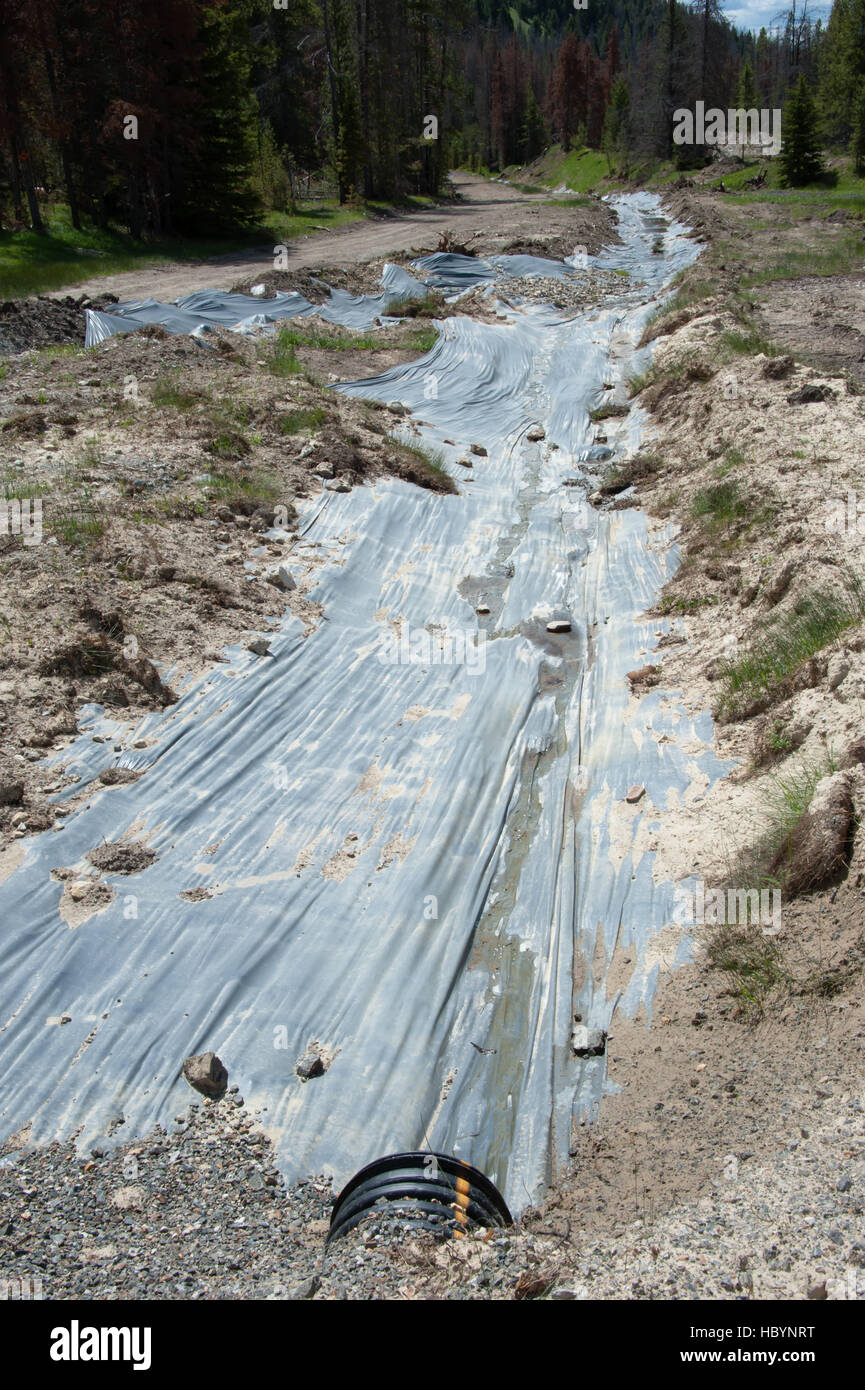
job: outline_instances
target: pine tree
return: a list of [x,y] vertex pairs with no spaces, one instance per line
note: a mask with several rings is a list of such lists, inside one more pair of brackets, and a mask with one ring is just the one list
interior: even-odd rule
[[[760,100],[759,94],[757,90],[752,67],[750,63],[746,61],[741,67],[737,89],[736,102],[738,108],[746,111],[758,109]],[[744,159],[746,146],[744,137],[747,132],[747,118],[743,123],[742,129],[743,133],[742,158]]]
[[784,110],[782,121],[782,146],[780,156],[783,183],[796,186],[812,182],[822,174],[823,167],[816,112],[813,98],[804,77],[801,73],[796,88]]
[[547,141],[547,134],[545,124],[535,94],[533,84],[529,80],[527,87],[523,124],[522,155],[523,161],[529,163],[542,153]]
[[602,141],[602,147],[607,159],[609,172],[613,174],[614,168],[624,164],[624,173],[627,169],[630,143],[629,116],[630,99],[627,83],[623,77],[619,76],[614,81],[606,113]]
[[853,159],[855,172],[860,178],[865,172],[865,80],[860,85],[857,97],[854,106],[853,131],[850,148],[850,152]]

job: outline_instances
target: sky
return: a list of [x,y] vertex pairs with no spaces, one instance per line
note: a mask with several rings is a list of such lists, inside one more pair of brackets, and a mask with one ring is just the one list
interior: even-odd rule
[[[764,0],[731,0],[730,5],[722,2],[723,13],[737,28],[758,31],[763,26],[769,27],[780,13],[791,7],[782,0],[768,3]],[[808,4],[808,13],[814,19],[823,18],[824,24],[831,8],[830,0],[823,4]],[[801,11],[802,5],[797,2],[797,10]]]

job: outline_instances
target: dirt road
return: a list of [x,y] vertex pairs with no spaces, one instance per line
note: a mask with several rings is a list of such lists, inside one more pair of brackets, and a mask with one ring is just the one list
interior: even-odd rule
[[[462,171],[450,177],[460,200],[451,206],[440,206],[358,222],[341,229],[304,238],[289,247],[289,271],[318,266],[335,259],[364,262],[423,245],[432,246],[444,229],[489,232],[501,231],[503,207],[536,204],[540,197],[524,195],[511,188]],[[115,293],[122,301],[150,297],[166,302],[195,291],[210,288],[225,290],[259,270],[263,274],[274,269],[273,247],[260,246],[199,262],[173,262],[145,265],[133,271],[93,277],[54,292],[60,298],[73,290],[92,296]],[[520,229],[512,215],[508,220],[514,232]]]

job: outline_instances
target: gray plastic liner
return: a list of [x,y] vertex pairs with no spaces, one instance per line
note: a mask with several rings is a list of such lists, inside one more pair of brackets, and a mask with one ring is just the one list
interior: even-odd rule
[[153,323],[162,325],[168,333],[200,335],[217,326],[245,333],[269,328],[283,318],[315,315],[329,322],[356,329],[368,329],[377,318],[387,314],[388,307],[404,297],[424,297],[428,288],[401,267],[388,263],[383,267],[381,292],[374,296],[354,296],[343,290],[331,289],[323,304],[314,304],[297,292],[280,292],[268,299],[211,290],[199,291],[167,305],[152,299],[117,304],[109,311],[86,310],[85,347],[92,347],[113,335]]
[[[179,1074],[185,1056],[214,1048],[249,1103],[260,1107],[288,1179],[326,1170],[339,1183],[380,1154],[428,1146],[465,1158],[490,1176],[515,1212],[534,1202],[565,1160],[574,1116],[592,1115],[605,1089],[605,1058],[577,1059],[570,1044],[573,1018],[606,1029],[615,1010],[650,1009],[660,962],[686,958],[690,944],[673,922],[672,884],[656,880],[648,844],[663,806],[700,797],[725,769],[711,751],[711,718],[687,714],[674,693],[659,688],[632,700],[624,673],[648,660],[665,621],[644,614],[677,562],[670,535],[651,535],[639,510],[598,514],[571,481],[592,476],[590,408],[605,381],[624,382],[655,295],[698,251],[679,226],[661,222],[664,256],[651,254],[660,219],[656,199],[641,194],[617,200],[624,243],[595,262],[632,269],[643,284],[624,281],[620,300],[567,321],[543,305],[510,312],[495,324],[448,318],[431,353],[376,380],[341,385],[343,392],[410,405],[461,480],[459,496],[432,494],[391,478],[307,501],[289,565],[299,576],[314,563],[323,618],[311,636],[287,613],[264,660],[234,646],[228,663],[184,687],[179,704],[123,731],[124,763],[147,771],[135,784],[101,789],[57,831],[21,841],[22,863],[0,884],[0,1018],[3,1077],[0,1135],[27,1130],[32,1143],[77,1133],[81,1150],[123,1142],[172,1117],[193,1096]],[[83,867],[87,850],[125,835],[145,839],[160,857],[141,874],[103,876],[118,891],[115,903],[73,930],[59,917],[55,865]],[[115,757],[91,738],[120,728],[89,706],[83,733],[62,757],[86,782]],[[640,442],[642,414],[609,423],[611,446],[626,451]],[[325,1075],[302,1083],[294,1064],[313,1042],[331,1059]],[[607,980],[614,951],[633,961],[623,990]],[[453,462],[475,440],[489,450],[468,475]],[[547,621],[568,614],[572,633],[550,636]],[[647,789],[637,807],[622,799],[633,782]],[[199,886],[214,896],[194,903],[178,896]],[[540,421],[546,440],[525,438]]]

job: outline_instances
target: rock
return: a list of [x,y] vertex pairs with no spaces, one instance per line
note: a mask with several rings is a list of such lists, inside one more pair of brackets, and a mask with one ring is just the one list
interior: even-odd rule
[[392,414],[401,417],[407,416],[410,412],[407,406],[397,401],[390,401],[385,408]]
[[100,771],[97,778],[103,785],[110,786],[134,782],[142,775],[141,771],[126,767],[118,766],[111,766]]
[[572,1048],[576,1056],[581,1057],[601,1056],[605,1053],[607,1035],[605,1030],[594,1028],[589,1028],[585,1025],[579,1024],[572,1029]]
[[852,1179],[848,1176],[844,1175],[837,1180],[836,1185],[836,1189],[840,1194],[851,1190],[853,1183]]
[[458,459],[457,462],[459,465],[468,468],[473,468],[473,461],[469,458],[464,456]]
[[470,452],[477,456],[486,457],[488,453],[487,449],[483,446],[476,443],[470,444]]
[[793,368],[794,364],[794,359],[788,355],[784,355],[776,358],[771,358],[763,365],[762,374],[765,378],[774,379],[780,379],[788,375]]
[[633,689],[640,687],[651,687],[660,683],[660,669],[657,665],[648,664],[643,667],[627,673],[626,678]]
[[296,1074],[304,1081],[320,1076],[325,1072],[324,1062],[320,1054],[311,1047],[298,1060],[296,1064]]
[[489,606],[485,604],[479,604],[475,610],[478,615],[488,615],[491,611]]
[[727,576],[726,568],[722,564],[715,562],[709,562],[704,568],[704,572],[709,579],[715,581],[719,581],[724,580]]
[[552,619],[546,623],[546,631],[553,634],[558,634],[570,632],[573,628],[569,619]]
[[136,1211],[142,1210],[146,1203],[148,1194],[146,1189],[140,1185],[128,1185],[114,1190],[109,1197],[110,1204],[118,1209],[127,1211],[131,1210]]
[[261,657],[267,656],[270,651],[270,640],[261,637],[253,639],[246,644],[246,650]]
[[769,873],[774,877],[783,876],[783,887],[789,896],[809,891],[822,885],[846,864],[853,817],[853,804],[848,771],[840,771],[821,780],[816,789],[809,808],[786,837],[770,866]]
[[182,1073],[189,1085],[203,1094],[219,1099],[225,1092],[228,1081],[228,1071],[215,1052],[210,1051],[189,1057],[183,1062]]
[[286,1296],[287,1300],[292,1301],[299,1301],[311,1299],[313,1298],[319,1286],[320,1282],[319,1276],[315,1275],[293,1286],[287,1291]]
[[808,1300],[817,1301],[822,1301],[828,1298],[826,1282],[822,1281],[809,1287],[807,1293]]
[[[231,510],[227,505],[222,505],[217,508],[216,513],[216,518],[226,524],[231,524],[234,520],[234,515]],[[170,565],[161,568],[173,568]]]
[[351,484],[343,477],[338,477],[326,481],[325,486],[326,490],[338,493],[347,493],[351,491]]
[[92,885],[93,881],[88,879],[79,879],[74,881],[69,885],[68,890],[70,896],[74,901],[79,902],[85,898]]
[[546,435],[545,429],[539,425],[535,425],[526,433],[526,439],[531,442],[537,442],[545,439]]
[[312,471],[314,476],[317,476],[323,479],[332,479],[335,475],[335,470],[333,464],[328,461],[323,461],[315,466]]
[[266,576],[266,582],[286,592],[296,589],[297,585],[290,571],[284,565],[280,565],[269,572]]
[[24,793],[24,783],[17,781],[0,781],[0,805],[16,805],[21,803]]
[[821,403],[834,399],[836,393],[827,385],[816,383],[807,383],[786,397],[787,403],[792,405],[812,403]]
[[850,661],[845,652],[836,652],[829,659],[827,671],[827,683],[830,690],[835,691],[843,682],[850,671]]
[[626,794],[625,799],[627,803],[634,804],[640,801],[645,793],[645,787],[640,785],[635,785],[630,787]]

